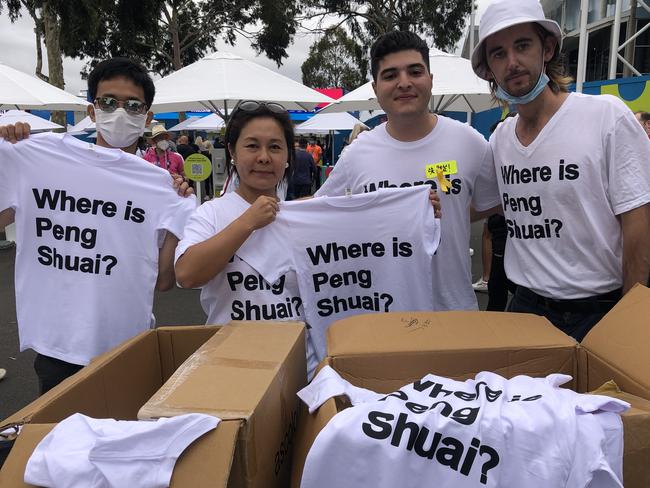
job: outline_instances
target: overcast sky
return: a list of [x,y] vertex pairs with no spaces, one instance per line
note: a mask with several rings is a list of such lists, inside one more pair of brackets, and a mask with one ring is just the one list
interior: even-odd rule
[[[35,38],[33,30],[34,26],[32,19],[27,15],[20,18],[14,23],[10,22],[5,9],[0,17],[0,62],[24,72],[33,75],[35,70],[36,62],[36,55]],[[310,45],[315,41],[315,35],[299,34],[295,36],[293,44],[288,48],[289,57],[283,61],[283,65],[279,68],[279,72],[297,81],[301,81],[301,66],[307,56]],[[64,58],[64,68],[65,90],[76,95],[80,90],[85,88],[86,84],[79,74],[86,62],[80,59]],[[256,57],[247,40],[242,38],[234,48],[220,41],[218,50],[234,53],[272,69],[276,69],[275,63],[263,56]],[[479,17],[490,0],[477,0]],[[47,56],[43,46],[43,73],[47,75]]]

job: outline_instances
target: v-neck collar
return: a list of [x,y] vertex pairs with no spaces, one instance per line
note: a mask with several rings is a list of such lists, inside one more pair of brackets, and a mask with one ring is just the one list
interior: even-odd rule
[[570,108],[575,97],[575,93],[570,93],[569,95],[559,108],[551,117],[541,130],[529,145],[524,146],[519,139],[516,132],[518,117],[514,121],[512,125],[512,129],[515,147],[522,153],[527,154],[533,153],[536,149],[548,136],[555,126],[559,124],[564,115]]

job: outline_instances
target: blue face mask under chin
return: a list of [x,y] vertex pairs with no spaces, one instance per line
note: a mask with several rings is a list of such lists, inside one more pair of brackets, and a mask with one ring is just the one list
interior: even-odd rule
[[528,93],[522,96],[518,97],[512,95],[507,92],[499,85],[495,93],[496,97],[509,103],[518,105],[530,103],[538,97],[542,92],[550,80],[543,68],[540,76],[534,88]]

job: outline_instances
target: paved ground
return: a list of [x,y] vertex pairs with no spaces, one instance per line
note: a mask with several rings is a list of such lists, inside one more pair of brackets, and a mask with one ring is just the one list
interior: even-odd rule
[[[0,383],[0,421],[36,398],[37,394],[37,380],[32,366],[34,355],[33,351],[18,352],[18,343],[14,290],[14,269],[15,249],[0,252],[0,368],[7,369],[7,375]],[[198,290],[183,290],[176,288],[168,292],[156,293],[153,311],[159,325],[192,325],[204,323],[206,318],[200,306]],[[473,224],[470,245],[475,251],[472,261],[474,282],[480,275],[481,269],[480,257],[482,222]],[[483,293],[478,294],[480,308],[485,309],[487,302],[487,295]],[[0,232],[0,241],[4,236]]]

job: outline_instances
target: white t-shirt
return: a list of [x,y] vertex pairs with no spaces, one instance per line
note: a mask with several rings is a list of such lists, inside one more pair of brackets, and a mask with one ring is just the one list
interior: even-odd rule
[[17,244],[15,278],[17,313],[21,350],[31,348],[39,353],[83,366],[93,358],[152,326],[153,295],[158,273],[159,245],[166,230],[180,238],[186,221],[196,205],[196,199],[179,197],[173,187],[169,173],[119,149],[108,149],[82,142],[71,136],[56,134],[39,134],[14,145],[0,139],[0,210],[15,208]]
[[390,394],[377,399],[369,391],[349,386],[330,367],[325,367],[307,387],[297,394],[313,409],[330,397],[343,391],[350,396],[354,406],[335,415],[316,438],[307,456],[301,484],[301,488],[350,487],[363,486],[417,488],[431,484],[441,488],[498,487],[549,488],[622,487],[622,462],[623,430],[619,413],[630,407],[628,403],[605,396],[579,394],[559,386],[570,380],[570,376],[555,374],[542,379],[519,375],[509,380],[490,372],[481,372],[473,379],[460,382],[431,374]]
[[429,188],[389,189],[351,196],[316,198],[302,201],[282,202],[275,222],[255,232],[239,250],[238,255],[271,282],[291,270],[295,271],[311,334],[318,358],[322,360],[326,354],[325,332],[332,322],[355,314],[374,312],[432,310],[432,296],[430,270],[432,257],[440,239],[440,227],[428,198]]
[[514,132],[519,117],[506,119],[496,130],[490,141],[492,147],[508,232],[505,256],[505,269],[509,279],[546,297],[574,299],[608,292],[623,286],[622,259],[622,233],[619,215],[650,202],[650,142],[630,110],[617,98],[609,95],[597,96],[572,93],[529,146],[523,147]]
[[[299,293],[295,272],[291,271],[281,276],[271,284],[235,254],[225,269],[201,288],[201,304],[208,317],[207,324],[224,324],[234,320],[287,320],[306,321],[301,298]],[[176,248],[176,262],[190,246],[203,242],[222,231],[249,208],[250,204],[235,192],[229,192],[218,198],[202,204],[190,218],[185,228],[183,239]],[[306,335],[307,363],[309,378],[318,364],[308,329]]]
[[465,124],[438,115],[436,127],[425,137],[415,142],[402,142],[390,137],[384,123],[371,131],[361,133],[341,156],[329,177],[315,195],[342,196],[348,187],[355,194],[393,186],[430,185],[437,189],[437,178],[427,171],[433,164],[444,163],[446,178],[450,181],[451,189],[447,191],[438,190],[442,209],[441,228],[442,240],[432,262],[432,273],[434,296],[434,310],[475,310],[479,307],[472,286],[469,247],[470,231],[469,208],[471,203],[478,211],[486,210],[500,204],[492,159],[488,143],[477,131]]
[[169,486],[176,461],[185,449],[198,438],[216,427],[220,422],[219,418],[202,414],[189,414],[149,421],[118,421],[111,419],[95,419],[77,413],[63,420],[41,440],[28,460],[24,477],[26,483],[49,488],[120,488],[129,486],[143,488],[165,488]]

